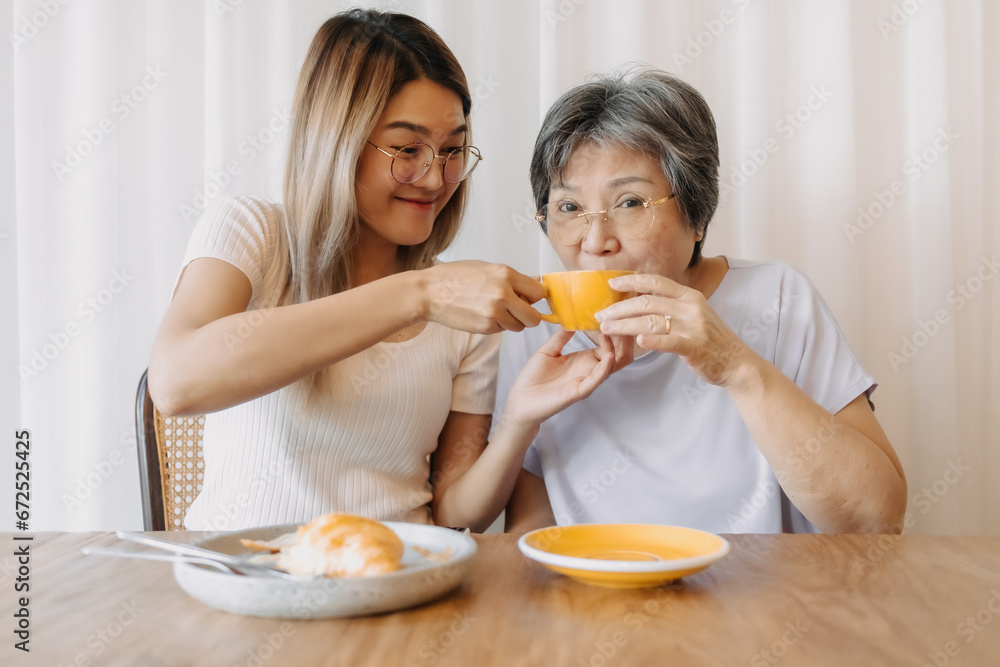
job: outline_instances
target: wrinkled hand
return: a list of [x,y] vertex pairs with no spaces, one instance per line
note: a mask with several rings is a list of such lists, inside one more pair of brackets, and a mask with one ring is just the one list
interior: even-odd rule
[[[677,354],[681,356],[693,371],[710,384],[723,386],[732,381],[752,352],[709,305],[702,293],[662,276],[651,274],[633,274],[614,278],[609,282],[614,290],[636,292],[638,296],[616,303],[597,314],[602,333],[610,335],[635,335],[637,344],[644,349]],[[666,318],[670,315],[669,326]]]
[[562,349],[575,333],[560,329],[547,340],[529,359],[513,384],[508,396],[504,417],[521,423],[538,424],[569,406],[589,396],[616,369],[616,351],[608,336],[599,335],[599,348],[563,354]]
[[503,330],[520,331],[527,327],[537,326],[541,320],[538,312],[529,305],[544,298],[545,290],[538,280],[524,275],[505,265],[474,261],[459,261],[439,264],[419,272],[426,319],[456,329],[473,333],[496,333]]

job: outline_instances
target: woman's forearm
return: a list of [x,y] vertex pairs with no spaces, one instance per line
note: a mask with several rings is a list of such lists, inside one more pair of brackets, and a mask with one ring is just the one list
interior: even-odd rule
[[450,526],[466,526],[477,532],[481,532],[490,526],[505,507],[512,493],[528,447],[538,432],[539,426],[513,422],[502,417],[492,439],[475,462],[436,496],[433,505],[435,524]]
[[[607,336],[601,336],[597,350],[586,350],[563,354],[563,349],[575,333],[571,331],[561,331],[554,334],[534,353],[518,375],[508,394],[503,415],[492,439],[472,465],[466,467],[435,494],[435,518],[440,523],[485,529],[498,516],[509,500],[520,472],[526,451],[546,419],[590,395],[615,369],[617,353],[612,342]],[[456,458],[453,452],[456,437],[449,437],[447,446],[439,446],[439,452],[445,451],[447,458]]]
[[199,414],[219,410],[259,397],[288,385],[324,367],[362,351],[421,318],[419,298],[412,271],[395,275],[337,294],[305,303],[236,313],[194,328],[185,327],[183,323],[165,323],[155,341],[150,364],[150,388],[158,407],[169,415]]
[[523,533],[540,528],[557,525],[547,492],[544,480],[526,470],[522,469],[519,473],[511,498],[506,507],[504,531],[510,533]]
[[871,411],[867,404],[849,406],[834,416],[821,407],[775,367],[755,353],[726,386],[752,436],[771,466],[790,500],[812,523],[825,532],[901,532],[906,501],[906,483],[900,467],[874,439],[885,438],[872,414],[869,419],[859,411]]

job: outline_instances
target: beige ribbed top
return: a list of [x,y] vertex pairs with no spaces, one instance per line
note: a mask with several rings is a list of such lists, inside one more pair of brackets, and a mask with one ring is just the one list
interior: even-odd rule
[[[227,530],[305,521],[329,511],[348,512],[382,520],[430,521],[428,506],[431,496],[428,460],[450,411],[487,415],[493,408],[499,336],[474,335],[429,323],[418,336],[400,343],[380,343],[333,366],[328,402],[308,414],[299,393],[290,386],[248,402],[206,416],[204,486],[184,521],[188,529]],[[248,311],[279,306],[289,259],[280,229],[281,207],[249,197],[233,197],[206,212],[194,230],[181,269],[196,258],[213,257],[231,263],[246,274],[254,289]],[[229,344],[240,345],[240,337],[234,335]]]

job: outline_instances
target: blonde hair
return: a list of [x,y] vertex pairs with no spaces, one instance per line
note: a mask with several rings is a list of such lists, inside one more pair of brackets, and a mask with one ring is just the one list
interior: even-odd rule
[[[284,184],[284,233],[290,257],[285,303],[301,303],[341,292],[351,287],[351,256],[361,224],[355,197],[355,177],[360,155],[388,102],[406,83],[425,78],[456,92],[461,97],[465,124],[472,106],[466,77],[453,53],[436,32],[415,17],[369,9],[353,9],[336,15],[322,25],[311,43],[296,86],[292,111],[293,118]],[[439,214],[428,239],[415,246],[399,247],[405,269],[426,268],[454,239],[466,204],[467,181],[463,181]],[[308,381],[310,395],[321,382],[322,370]]]

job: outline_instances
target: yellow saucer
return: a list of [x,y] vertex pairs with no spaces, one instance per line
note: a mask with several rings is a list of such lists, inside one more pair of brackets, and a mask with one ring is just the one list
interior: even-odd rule
[[520,538],[518,545],[524,555],[556,571],[586,584],[616,588],[636,588],[656,586],[701,571],[730,552],[728,542],[718,535],[690,528],[650,524],[582,524],[571,526],[545,528],[529,532]]

